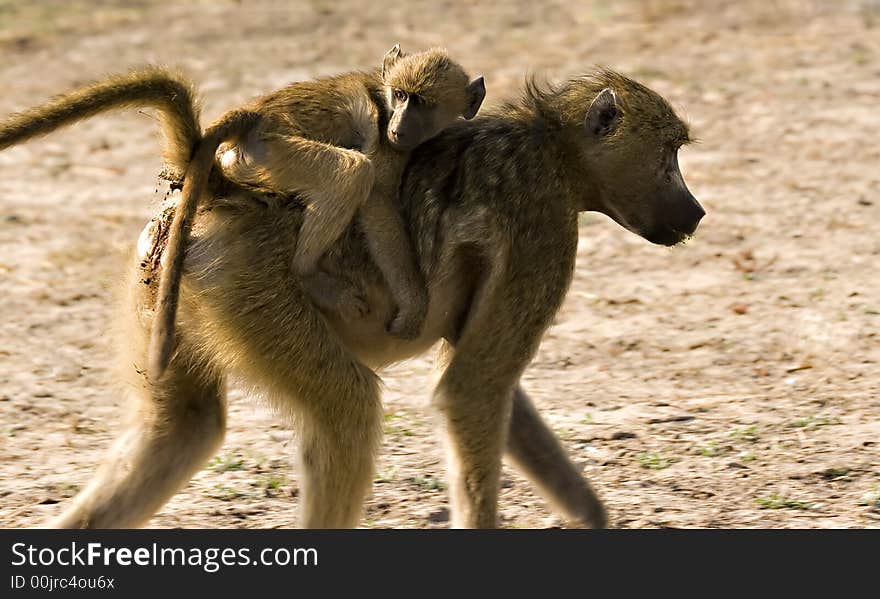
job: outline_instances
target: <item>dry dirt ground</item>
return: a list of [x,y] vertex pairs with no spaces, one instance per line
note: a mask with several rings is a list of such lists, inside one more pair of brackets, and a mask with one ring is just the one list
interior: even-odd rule
[[[180,66],[198,82],[208,118],[289,81],[374,64],[398,40],[406,49],[444,44],[474,72],[486,75],[490,104],[513,95],[529,71],[553,79],[581,74],[598,63],[626,71],[667,96],[692,125],[701,143],[682,152],[684,177],[709,212],[695,240],[672,250],[649,245],[598,214],[583,217],[576,277],[566,302],[525,378],[525,387],[606,501],[615,527],[877,527],[880,523],[880,338],[880,289],[876,269],[880,247],[880,3],[870,0],[845,2],[721,1],[459,3],[441,0],[389,4],[331,0],[294,2],[0,1],[0,115],[9,114],[72,86],[149,61]],[[157,127],[151,115],[136,112],[102,117],[0,156],[0,526],[33,526],[58,513],[93,472],[124,413],[125,402],[105,366],[112,354],[107,326],[126,251],[160,199]],[[148,523],[154,527],[295,527],[298,485],[291,432],[255,401],[233,390],[228,438],[218,455]],[[368,527],[446,527],[445,473],[430,403],[432,358],[428,355],[385,371],[386,439],[363,524]],[[507,469],[499,507],[505,527],[562,526],[524,479]]]

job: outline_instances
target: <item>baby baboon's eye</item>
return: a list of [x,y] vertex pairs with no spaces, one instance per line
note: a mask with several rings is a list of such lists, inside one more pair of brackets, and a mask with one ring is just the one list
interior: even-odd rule
[[397,101],[402,102],[406,100],[407,96],[406,92],[402,91],[403,90],[396,89],[393,93],[394,97]]

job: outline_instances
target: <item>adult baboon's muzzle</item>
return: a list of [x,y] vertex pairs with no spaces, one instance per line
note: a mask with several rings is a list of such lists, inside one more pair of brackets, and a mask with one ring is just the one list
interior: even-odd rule
[[649,241],[656,244],[669,246],[677,244],[695,232],[701,219],[705,215],[705,211],[690,192],[686,190],[684,195],[679,196],[673,201],[663,204],[663,211],[655,226],[643,236]]
[[696,230],[701,219],[707,213],[688,190],[684,199],[680,202],[679,215],[679,226],[672,226],[686,235],[692,235]]

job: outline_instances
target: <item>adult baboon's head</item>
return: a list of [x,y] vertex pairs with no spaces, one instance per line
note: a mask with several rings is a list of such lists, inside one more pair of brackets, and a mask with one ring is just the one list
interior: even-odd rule
[[590,197],[585,199],[584,209],[600,211],[631,231],[656,244],[673,245],[693,234],[705,212],[685,184],[679,167],[677,154],[680,147],[691,141],[687,125],[678,117],[665,99],[646,87],[614,71],[602,70],[595,75],[573,80],[558,96],[568,116],[578,124],[576,138],[581,166],[584,170],[584,187]]

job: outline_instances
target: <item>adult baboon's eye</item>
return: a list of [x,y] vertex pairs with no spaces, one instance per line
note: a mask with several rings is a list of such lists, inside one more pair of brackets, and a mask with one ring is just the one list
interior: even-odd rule
[[407,95],[404,91],[397,89],[398,90],[394,90],[393,94],[395,99],[401,102],[405,101],[407,99]]

